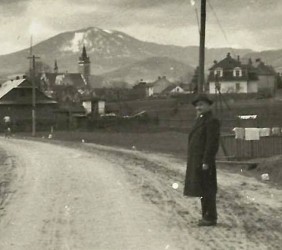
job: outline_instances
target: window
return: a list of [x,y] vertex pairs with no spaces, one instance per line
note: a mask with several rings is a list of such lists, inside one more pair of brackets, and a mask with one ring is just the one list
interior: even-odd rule
[[234,68],[233,72],[233,76],[236,77],[241,77],[242,75],[242,71],[240,67],[235,67],[237,68]]
[[214,75],[219,77],[223,77],[223,69],[221,68],[216,68],[214,72]]

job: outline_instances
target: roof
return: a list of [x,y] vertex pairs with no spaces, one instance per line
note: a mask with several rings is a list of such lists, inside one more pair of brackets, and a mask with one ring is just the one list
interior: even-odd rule
[[166,93],[171,91],[177,87],[178,87],[182,88],[178,85],[174,84],[172,85],[171,85],[166,88],[161,92]]
[[[0,99],[0,104],[3,105],[30,105],[30,101],[22,100],[24,101],[1,101]],[[49,100],[38,100],[37,98],[36,103],[36,105],[41,104],[57,104],[57,101],[53,100],[49,98]]]
[[[15,98],[11,100],[7,100],[3,97],[7,94],[14,89],[21,89],[25,88],[32,89],[32,85],[31,84],[27,79],[24,78],[22,79],[11,80],[7,81],[0,86],[0,103],[5,105],[12,104],[21,105],[26,104],[30,104],[30,98],[26,99],[27,98]],[[36,104],[57,104],[57,102],[43,93],[43,92],[36,88],[36,91],[41,93],[46,99],[38,98],[36,98]]]
[[191,84],[184,83],[180,83],[179,86],[185,91],[190,91],[191,89]]
[[83,78],[82,74],[79,73],[44,73],[42,76],[41,79],[43,79],[44,74],[45,74],[46,78],[48,79],[51,86],[58,85],[72,85],[76,87],[81,87],[86,85],[85,79]]
[[145,88],[149,85],[145,82],[141,81],[139,83],[133,86],[133,89],[136,89]]
[[276,75],[276,73],[273,67],[268,65],[266,65],[262,62],[260,62],[255,69],[256,69],[256,73],[259,75]]
[[[215,63],[210,69],[209,68],[210,72],[208,79],[210,81],[214,81],[218,80],[216,78],[218,77],[219,82],[220,81],[240,81],[257,80],[258,78],[257,73],[257,69],[249,63],[248,64],[244,64],[239,60],[237,60],[231,57],[230,53],[228,53],[226,57],[227,58],[225,58],[219,62],[215,62]],[[240,76],[234,76],[232,71],[236,68],[240,68],[242,71],[242,75]],[[223,72],[223,76],[219,77],[215,75],[213,71],[217,69],[221,68]]]
[[214,65],[208,70],[215,70],[217,68],[222,68],[223,70],[226,69],[234,69],[236,67],[242,67],[242,65],[240,61],[235,59],[231,57],[230,53],[228,53],[226,57],[227,58],[225,58],[219,62],[217,62],[215,61]]
[[14,88],[16,88],[20,85],[25,81],[27,81],[27,79],[20,79],[16,80],[10,80],[3,83],[0,88],[0,99],[8,93]]
[[146,87],[151,88],[153,87],[155,83],[147,83]]
[[167,79],[164,75],[163,77],[160,77],[155,81],[147,85],[151,87],[158,84],[159,83],[161,83],[165,82],[171,84],[173,84],[168,80]]

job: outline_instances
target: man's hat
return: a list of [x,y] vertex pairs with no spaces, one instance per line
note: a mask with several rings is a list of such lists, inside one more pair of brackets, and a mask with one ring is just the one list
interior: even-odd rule
[[193,105],[195,106],[197,102],[202,101],[208,103],[210,105],[214,104],[213,103],[213,100],[209,99],[207,95],[203,94],[199,94],[193,99],[192,104]]

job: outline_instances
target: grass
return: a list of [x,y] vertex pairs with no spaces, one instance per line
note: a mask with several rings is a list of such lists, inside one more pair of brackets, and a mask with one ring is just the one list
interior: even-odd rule
[[[186,158],[187,146],[188,138],[188,134],[183,133],[174,131],[152,132],[151,133],[145,132],[125,132],[111,131],[97,130],[99,131],[89,132],[63,131],[56,131],[53,135],[52,139],[67,141],[80,142],[83,140],[87,143],[94,143],[103,145],[116,146],[128,149],[132,149],[133,146],[138,150],[144,151],[157,152],[174,155],[182,158]],[[41,137],[48,138],[49,133],[41,132],[42,133],[37,133],[37,137]],[[19,134],[25,136],[28,134]]]

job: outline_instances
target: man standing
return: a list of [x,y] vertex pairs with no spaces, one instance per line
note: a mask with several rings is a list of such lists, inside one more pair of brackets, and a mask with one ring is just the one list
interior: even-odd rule
[[215,226],[217,222],[216,198],[217,186],[216,168],[215,159],[219,147],[220,129],[220,124],[218,119],[213,116],[212,111],[212,107],[213,101],[208,98],[204,93],[196,97],[192,102],[192,103],[196,110],[197,118],[195,123],[189,135],[188,146],[188,156],[184,192],[184,196],[201,197],[202,218],[199,222],[198,226]]
[[6,115],[6,117],[5,115],[3,119],[4,123],[4,131],[5,137],[8,137],[9,139],[11,132],[11,120],[10,116]]

